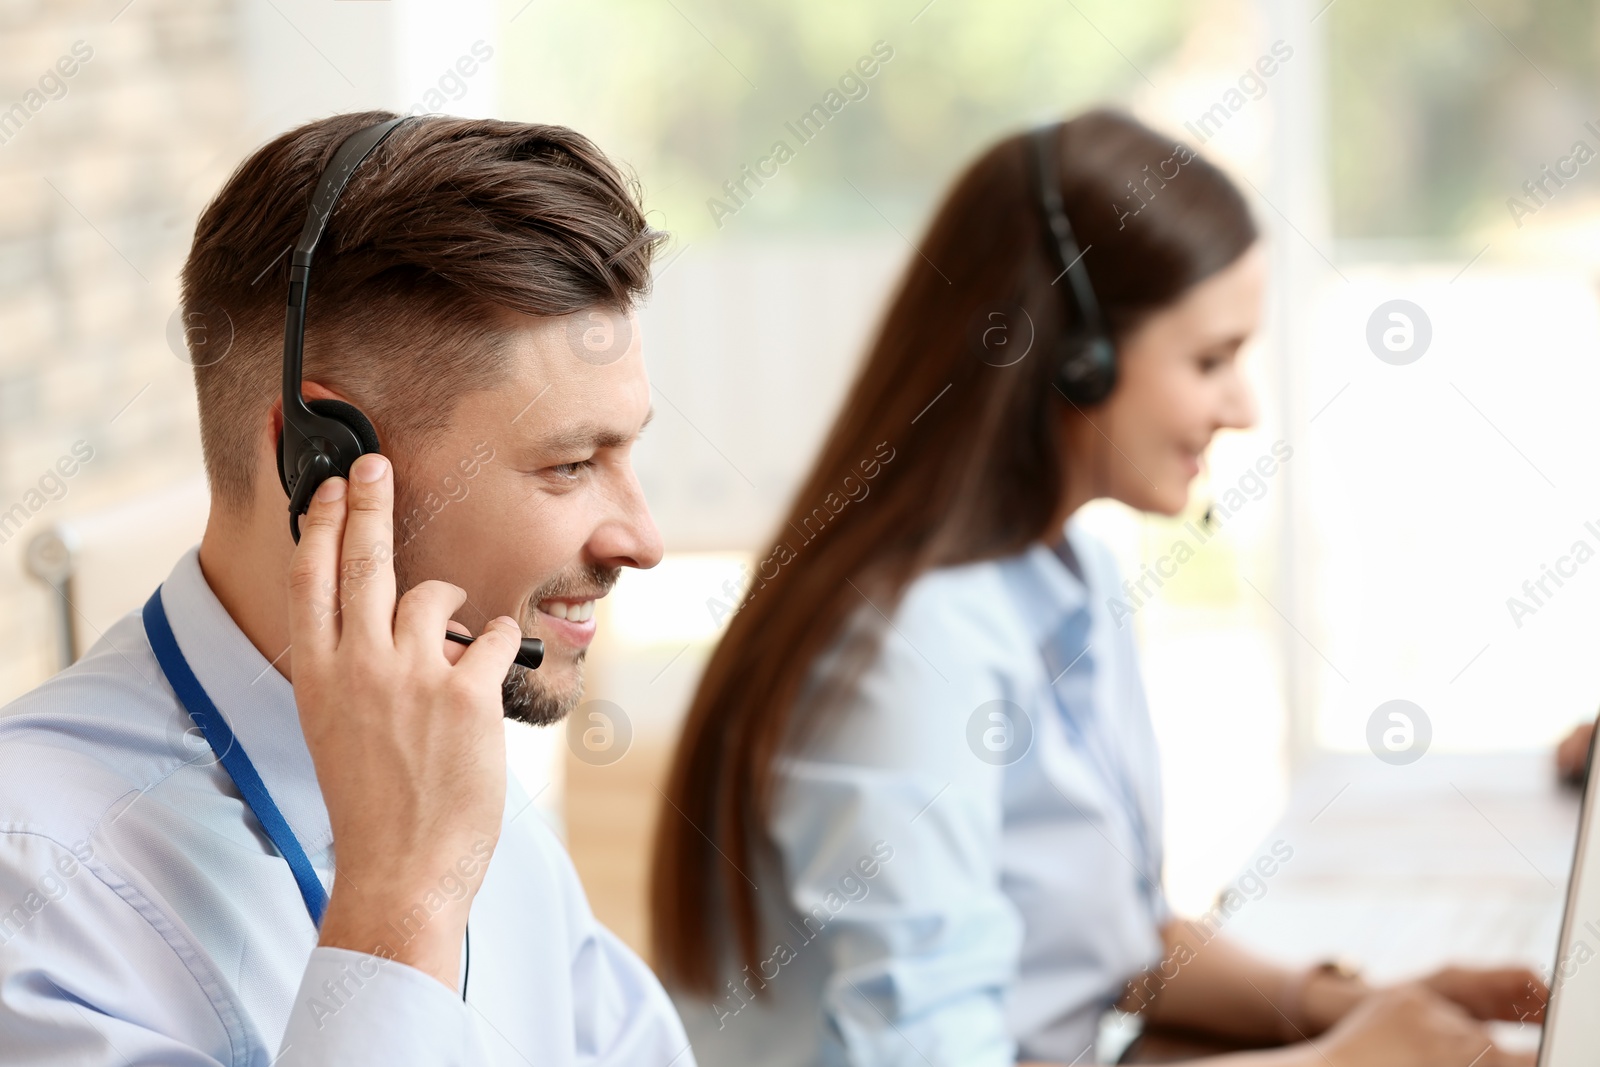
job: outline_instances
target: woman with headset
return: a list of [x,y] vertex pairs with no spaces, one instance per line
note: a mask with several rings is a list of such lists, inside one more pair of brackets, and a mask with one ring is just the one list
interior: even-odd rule
[[1162,893],[1160,776],[1130,629],[1109,603],[1126,595],[1110,555],[1073,520],[1083,503],[1106,496],[1157,514],[1179,514],[1214,433],[1253,425],[1254,403],[1237,355],[1261,317],[1265,261],[1246,202],[1223,173],[1185,147],[1115,113],[1101,111],[996,144],[972,164],[945,199],[910,265],[823,449],[706,670],[687,718],[657,842],[653,910],[656,963],[675,994],[702,1065],[1093,1063],[1100,1018],[1116,1004],[1164,1027],[1208,1033],[1236,1046],[1277,1046],[1226,1063],[1486,1067],[1519,1061],[1491,1046],[1479,1018],[1536,1018],[1543,986],[1525,970],[1441,972],[1409,986],[1377,991],[1336,965],[1286,970],[1174,916]]

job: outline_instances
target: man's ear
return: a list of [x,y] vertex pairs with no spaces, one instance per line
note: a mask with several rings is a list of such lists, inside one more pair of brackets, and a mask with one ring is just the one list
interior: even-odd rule
[[[302,394],[307,401],[322,399],[329,399],[350,402],[343,395],[317,382],[305,381],[302,385]],[[272,447],[276,448],[276,441],[283,429],[283,411],[281,395],[276,395],[273,401],[269,413],[269,439]]]
[[[307,380],[302,383],[302,394],[307,401],[322,399],[328,399],[340,401],[346,403],[352,403],[346,396],[318,382]],[[280,413],[281,411],[281,396],[278,402]]]
[[[336,390],[315,381],[307,380],[302,383],[302,396],[309,403],[321,400],[330,400],[348,404],[360,410],[348,397]],[[274,401],[270,412],[271,424],[271,446],[276,451],[276,443],[283,429],[283,418],[282,397],[278,396]],[[367,415],[369,423],[372,419]]]
[[[281,395],[275,397],[269,410],[268,432],[264,445],[270,455],[274,476],[281,480],[281,469],[280,443],[284,429],[283,403]],[[355,407],[343,394],[316,381],[307,380],[302,382],[301,393],[309,405],[320,401],[334,401]],[[374,426],[372,433],[377,434]]]
[[309,380],[302,383],[302,394],[309,405],[315,406],[318,401],[332,401],[354,409],[354,413],[366,424],[366,433],[362,432],[362,427],[351,420],[351,413],[326,412],[349,421],[366,449],[374,451],[383,440],[376,423],[368,413],[344,394],[321,383]]

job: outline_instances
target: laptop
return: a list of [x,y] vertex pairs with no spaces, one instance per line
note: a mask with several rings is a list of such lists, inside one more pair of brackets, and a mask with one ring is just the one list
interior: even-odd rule
[[[1584,791],[1574,857],[1557,953],[1551,978],[1551,991],[1536,1067],[1586,1067],[1600,1061],[1600,814],[1595,810],[1600,803],[1600,766],[1596,766],[1596,741],[1591,741],[1588,776]],[[1600,742],[1600,729],[1594,739]]]

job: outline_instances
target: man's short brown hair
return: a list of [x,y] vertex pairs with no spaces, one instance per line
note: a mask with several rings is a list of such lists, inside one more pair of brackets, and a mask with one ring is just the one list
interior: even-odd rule
[[[414,443],[447,424],[455,396],[491,386],[503,376],[504,308],[534,316],[560,316],[595,307],[625,313],[648,288],[651,254],[664,235],[646,225],[636,187],[590,141],[566,127],[432,116],[404,122],[356,172],[340,199],[315,255],[307,314],[305,376],[338,390],[364,409],[383,435]],[[281,135],[245,159],[202,214],[181,279],[185,321],[208,327],[189,336],[211,339],[210,354],[191,343],[206,467],[213,497],[242,507],[253,494],[256,429],[281,387],[282,335],[291,246],[296,242],[317,180],[338,146],[351,133],[396,116],[388,112],[367,112],[320,119]],[[233,344],[219,359],[215,339],[231,323]]]

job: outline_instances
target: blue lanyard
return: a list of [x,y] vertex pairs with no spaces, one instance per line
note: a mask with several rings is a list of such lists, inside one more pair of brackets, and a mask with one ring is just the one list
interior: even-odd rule
[[172,632],[158,587],[143,607],[143,621],[154,655],[180,702],[201,731],[263,829],[290,866],[314,926],[319,926],[329,898],[307,857],[245,751],[191,669]]

